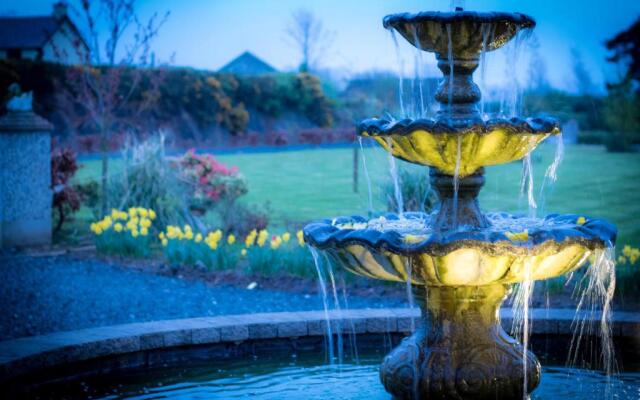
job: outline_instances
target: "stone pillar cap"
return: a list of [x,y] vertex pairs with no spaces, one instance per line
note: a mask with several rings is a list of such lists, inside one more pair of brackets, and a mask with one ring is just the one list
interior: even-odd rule
[[55,128],[50,122],[30,110],[26,111],[10,111],[5,115],[0,118],[0,133],[15,132],[24,132],[51,131]]

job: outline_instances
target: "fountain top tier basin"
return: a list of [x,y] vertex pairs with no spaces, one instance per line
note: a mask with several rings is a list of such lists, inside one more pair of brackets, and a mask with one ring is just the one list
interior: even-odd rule
[[414,14],[397,14],[386,16],[383,21],[384,27],[398,32],[411,44],[421,50],[435,53],[438,63],[438,67],[443,74],[443,78],[435,95],[435,99],[440,103],[440,108],[436,116],[437,121],[455,128],[470,128],[483,123],[483,119],[477,105],[481,97],[480,90],[471,77],[478,65],[482,53],[500,48],[515,37],[521,30],[533,28],[536,23],[531,17],[517,13],[479,13],[459,10],[451,13],[425,12]]
[[524,14],[516,13],[454,11],[456,12],[422,12],[414,14],[407,13],[395,14],[386,16],[383,21],[384,27],[388,29],[392,28],[399,32],[409,43],[422,50],[437,53],[439,57],[446,58],[450,49],[454,58],[474,58],[484,49],[488,51],[497,49],[503,46],[516,35],[519,30],[536,27],[534,19]]
[[481,229],[461,226],[458,230],[443,233],[433,230],[429,223],[434,214],[416,213],[405,213],[401,218],[393,213],[369,220],[356,216],[316,222],[304,228],[305,240],[313,246],[322,250],[345,268],[357,274],[372,278],[433,286],[473,286],[521,282],[526,279],[542,280],[566,274],[582,266],[588,259],[612,244],[616,237],[616,228],[608,222],[576,215],[550,215],[543,219],[514,216],[504,213],[491,213],[486,215],[491,226]]
[[450,175],[457,175],[461,178],[471,175],[481,167],[508,163],[522,158],[534,149],[538,144],[551,135],[559,134],[560,130],[556,120],[548,118],[523,119],[519,118],[497,118],[486,121],[473,121],[468,124],[451,124],[447,121],[427,119],[389,121],[384,119],[368,119],[361,122],[357,129],[360,136],[372,138],[395,157],[416,164],[435,167],[444,173]]

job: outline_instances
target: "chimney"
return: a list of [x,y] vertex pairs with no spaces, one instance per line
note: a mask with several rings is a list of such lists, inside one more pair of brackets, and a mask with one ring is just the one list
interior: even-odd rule
[[55,3],[54,2],[53,9],[53,14],[52,12],[53,17],[59,20],[66,17],[67,16],[68,8],[67,3],[63,1],[59,1]]

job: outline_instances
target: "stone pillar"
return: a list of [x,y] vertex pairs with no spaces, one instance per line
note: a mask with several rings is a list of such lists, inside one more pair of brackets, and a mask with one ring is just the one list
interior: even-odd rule
[[31,108],[31,93],[12,98],[7,105],[8,113],[0,118],[0,246],[6,248],[37,245],[51,244],[52,215],[51,164],[50,160],[52,124],[34,113]]

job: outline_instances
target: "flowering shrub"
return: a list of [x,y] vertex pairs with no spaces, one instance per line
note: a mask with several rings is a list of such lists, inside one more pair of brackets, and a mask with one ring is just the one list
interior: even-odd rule
[[214,159],[211,154],[198,155],[192,149],[178,160],[178,164],[182,178],[191,184],[192,191],[189,202],[189,205],[192,211],[203,213],[211,209],[217,204],[225,202],[230,203],[234,202],[237,198],[247,193],[248,189],[245,180],[239,173],[236,167],[228,167]]
[[98,221],[91,224],[90,228],[93,233],[95,238],[96,248],[100,253],[142,257],[148,256],[150,251],[150,244],[153,237],[153,222],[156,218],[155,210],[138,207],[131,207],[126,212],[121,210],[112,209],[111,214]]
[[81,201],[81,196],[76,189],[71,184],[71,180],[79,168],[76,159],[76,153],[70,148],[52,150],[51,159],[51,184],[53,191],[53,209],[57,211],[57,221],[54,230],[59,231],[72,213],[74,213],[80,209]]

